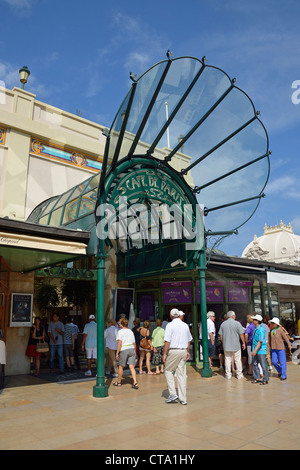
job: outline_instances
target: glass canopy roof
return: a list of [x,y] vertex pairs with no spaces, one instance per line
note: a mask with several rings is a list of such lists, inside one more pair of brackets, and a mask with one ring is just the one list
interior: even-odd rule
[[152,67],[137,80],[133,77],[133,84],[122,104],[111,127],[109,138],[108,163],[111,169],[115,167],[119,160],[127,156],[131,157],[143,155],[160,159],[164,165],[172,165],[183,179],[191,172],[195,185],[193,189],[199,203],[205,206],[205,228],[207,232],[234,230],[246,222],[257,208],[269,176],[270,165],[269,158],[269,143],[267,133],[251,100],[223,70],[206,64],[205,57],[201,60],[191,57],[183,57],[171,60],[168,53],[168,59]]
[[98,188],[100,179],[100,172],[62,194],[51,198],[38,205],[32,212],[27,220],[33,223],[52,226],[57,226],[68,225],[81,218],[82,217],[95,212]]
[[200,205],[204,206],[204,221],[206,233],[235,230],[246,222],[253,214],[258,206],[268,179],[270,167],[269,156],[269,143],[267,133],[251,100],[223,70],[207,64],[205,57],[201,60],[191,57],[182,57],[172,60],[168,51],[167,59],[153,66],[140,77],[131,76],[133,83],[118,111],[108,134],[102,171],[61,195],[48,199],[35,208],[29,217],[29,221],[45,225],[57,226],[73,224],[79,219],[95,212],[99,193],[103,191],[109,175],[113,173],[121,160],[141,157],[158,160],[161,168],[172,168],[185,184],[193,178],[194,184],[190,189]]

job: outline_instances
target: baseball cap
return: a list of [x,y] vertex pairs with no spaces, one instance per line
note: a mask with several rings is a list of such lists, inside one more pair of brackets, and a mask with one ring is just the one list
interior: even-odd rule
[[256,320],[261,322],[263,319],[261,315],[258,314],[254,316],[251,316],[252,319],[256,319]]
[[92,313],[89,317],[89,319],[93,320],[94,318],[95,320],[95,317]]
[[175,308],[170,311],[170,315],[175,318],[175,317],[179,317],[180,315],[179,310]]
[[278,318],[277,317],[273,317],[270,321],[269,319],[269,323],[274,323],[278,325],[280,325],[280,322]]
[[186,314],[182,311],[179,311],[179,315],[182,316]]

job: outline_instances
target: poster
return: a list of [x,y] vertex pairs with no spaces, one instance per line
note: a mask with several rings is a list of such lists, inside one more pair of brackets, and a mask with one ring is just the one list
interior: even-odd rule
[[19,293],[12,293],[11,302],[11,308],[10,327],[28,327],[32,326],[32,308],[33,294]]

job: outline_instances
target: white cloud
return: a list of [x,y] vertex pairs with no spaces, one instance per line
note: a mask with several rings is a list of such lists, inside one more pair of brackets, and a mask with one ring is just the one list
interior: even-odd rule
[[32,6],[35,1],[36,0],[0,0],[10,5],[11,7],[19,12],[26,12],[30,11]]
[[299,234],[300,232],[300,217],[296,217],[291,221],[291,225],[293,229],[294,233]]
[[15,86],[20,86],[19,77],[19,73],[18,68],[17,68],[11,64],[2,62],[0,62],[0,80],[5,83],[4,84],[4,88],[12,88]]
[[267,185],[266,191],[267,195],[279,193],[286,197],[300,199],[299,187],[299,183],[297,178],[293,176],[286,175],[278,178],[272,181]]

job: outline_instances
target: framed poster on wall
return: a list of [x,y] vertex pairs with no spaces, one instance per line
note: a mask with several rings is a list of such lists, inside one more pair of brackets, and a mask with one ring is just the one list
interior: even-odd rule
[[11,306],[10,327],[28,327],[32,326],[32,314],[33,298],[33,294],[21,293],[11,293]]

